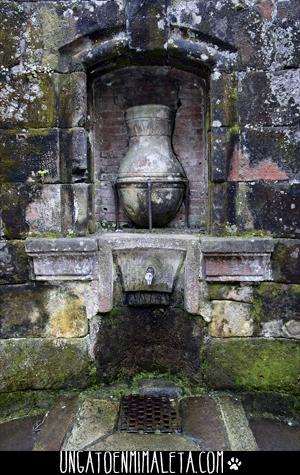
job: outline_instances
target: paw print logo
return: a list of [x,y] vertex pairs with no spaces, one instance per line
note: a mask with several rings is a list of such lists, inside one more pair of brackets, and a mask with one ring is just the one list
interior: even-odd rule
[[238,470],[242,463],[238,458],[236,458],[232,457],[228,462],[228,464],[231,470]]

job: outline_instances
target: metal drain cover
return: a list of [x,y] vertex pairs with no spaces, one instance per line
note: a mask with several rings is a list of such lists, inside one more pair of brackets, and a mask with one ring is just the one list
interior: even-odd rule
[[167,396],[153,396],[149,395],[141,396],[133,395],[131,396],[123,397],[121,401],[118,425],[118,430],[124,432],[137,433],[135,432],[150,433],[160,432],[163,433],[177,433],[181,432],[179,417],[178,405],[176,399],[171,399]]

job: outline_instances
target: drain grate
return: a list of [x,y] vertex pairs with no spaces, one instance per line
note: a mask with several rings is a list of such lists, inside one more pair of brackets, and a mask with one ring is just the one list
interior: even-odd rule
[[152,433],[156,432],[167,433],[177,433],[181,432],[177,401],[166,396],[153,396],[149,395],[141,396],[132,396],[123,397],[121,401],[118,425],[118,430],[122,432],[135,432]]

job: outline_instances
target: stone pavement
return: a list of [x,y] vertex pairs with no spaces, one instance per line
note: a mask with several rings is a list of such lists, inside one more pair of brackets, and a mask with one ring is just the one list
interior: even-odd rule
[[236,451],[275,450],[300,450],[300,426],[262,416],[250,417],[246,414],[240,399],[233,395],[213,393],[201,396],[181,398],[180,409],[182,428],[182,433],[156,433],[152,434],[119,432],[117,428],[119,409],[119,402],[111,398],[87,397],[83,399],[78,395],[63,396],[58,399],[49,411],[40,416],[25,417],[0,424],[0,450],[32,450],[36,451],[55,450],[95,450],[99,451],[118,450],[170,450],[174,451],[191,450],[232,450]]

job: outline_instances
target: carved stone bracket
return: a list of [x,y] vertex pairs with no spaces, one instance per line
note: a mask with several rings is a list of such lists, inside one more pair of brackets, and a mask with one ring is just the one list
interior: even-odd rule
[[27,253],[32,259],[32,276],[34,280],[43,281],[51,281],[56,280],[60,281],[89,280],[93,280],[98,279],[99,269],[97,252],[98,248],[96,239],[83,238],[73,239],[37,239],[26,242],[25,247]]
[[203,254],[202,273],[202,279],[209,281],[241,281],[260,281],[271,280],[271,254],[275,245],[271,239],[250,239],[228,238],[207,238],[201,241],[201,249]]
[[[271,255],[274,244],[271,239],[205,238],[194,235],[172,234],[158,234],[106,233],[93,238],[55,239],[37,239],[26,242],[26,252],[32,259],[32,279],[42,281],[83,281],[98,280],[99,311],[103,313],[111,311],[113,307],[114,275],[116,264],[121,272],[124,292],[147,292],[145,291],[172,293],[176,276],[183,272],[184,305],[187,312],[193,314],[203,314],[207,299],[207,282],[259,281],[271,280]],[[145,278],[145,270],[152,266],[157,273],[152,287],[148,290]]]

